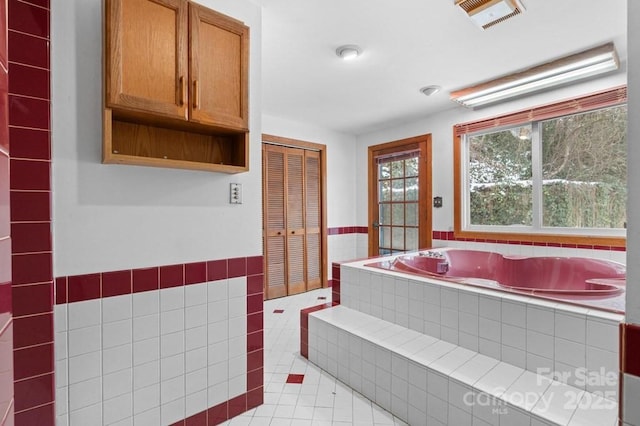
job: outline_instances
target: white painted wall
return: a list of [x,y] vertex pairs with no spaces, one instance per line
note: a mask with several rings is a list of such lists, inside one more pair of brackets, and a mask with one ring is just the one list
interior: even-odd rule
[[[628,176],[628,200],[627,275],[626,308],[626,322],[640,324],[640,190],[640,167],[629,167]],[[637,142],[640,138],[640,123],[637,119],[640,108],[640,2],[634,1],[628,1],[628,43],[629,55],[628,78],[628,89],[629,99],[628,103],[629,117],[634,117],[628,123],[628,165],[636,165],[640,160],[640,147]],[[640,397],[640,378],[624,373],[623,384],[624,382],[623,420],[625,425],[640,426],[640,409],[637,403]]]
[[[627,263],[628,267],[627,272],[628,281],[626,306],[627,322],[640,324],[640,288],[638,284],[640,280],[640,207],[640,167],[628,167],[628,214]],[[629,98],[628,103],[629,117],[633,117],[628,124],[628,165],[634,165],[640,163],[640,147],[637,142],[640,138],[640,123],[637,118],[640,111],[640,2],[634,1],[628,1],[628,40],[629,44],[628,87]]]
[[356,138],[350,135],[333,131],[310,124],[297,122],[268,115],[262,115],[262,133],[326,145],[327,151],[327,227],[355,226],[356,222],[355,209],[356,188],[354,184],[355,174],[355,146]]
[[[260,149],[261,117],[261,8],[247,0],[198,0],[202,4],[243,21],[251,28],[250,87],[250,101],[251,159],[249,172],[235,175],[206,172],[101,164],[102,126],[102,0],[52,0],[52,107],[54,274],[59,276],[261,254],[261,153]],[[230,182],[243,183],[244,205],[228,204]]]
[[[640,198],[640,169],[636,167],[628,167],[628,194],[627,265],[626,322],[640,324]],[[637,142],[640,138],[640,123],[637,119],[640,108],[640,1],[628,1],[628,53],[629,58],[628,71],[628,90],[629,98],[628,103],[629,117],[635,118],[628,121],[628,165],[636,165],[640,160],[640,147]],[[640,426],[640,409],[637,403],[640,397],[640,378],[624,373],[623,381],[624,385],[623,416],[624,426]]]
[[[625,84],[626,76],[624,72],[619,72],[610,76],[596,80],[529,97],[474,111],[452,104],[452,108],[423,119],[380,131],[361,135],[357,137],[356,168],[357,223],[362,226],[367,225],[367,150],[369,146],[424,134],[432,133],[432,157],[433,169],[432,178],[433,196],[443,196],[443,208],[433,209],[433,229],[440,231],[453,230],[453,125],[498,115],[574,97]],[[446,89],[435,96],[449,96]],[[430,101],[425,97],[425,103]]]

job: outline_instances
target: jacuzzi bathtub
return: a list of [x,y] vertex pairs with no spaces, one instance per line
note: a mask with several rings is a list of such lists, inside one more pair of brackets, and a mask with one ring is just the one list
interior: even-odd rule
[[504,255],[492,252],[458,249],[433,249],[412,254],[397,256],[394,260],[367,265],[384,269],[420,275],[450,282],[537,295],[560,296],[565,295],[576,296],[582,299],[586,297],[612,297],[625,291],[626,267],[620,263],[604,260],[576,257],[529,257]]

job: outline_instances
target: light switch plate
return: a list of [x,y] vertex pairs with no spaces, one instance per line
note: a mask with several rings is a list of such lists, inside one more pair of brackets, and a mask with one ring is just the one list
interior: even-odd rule
[[233,204],[242,204],[242,184],[238,183],[231,183],[230,186],[230,203]]

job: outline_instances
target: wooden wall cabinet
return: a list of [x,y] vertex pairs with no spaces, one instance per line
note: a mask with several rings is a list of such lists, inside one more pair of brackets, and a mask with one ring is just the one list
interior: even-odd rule
[[103,162],[218,171],[233,173],[248,170],[248,85],[249,29],[239,21],[186,0],[105,0],[105,97]]

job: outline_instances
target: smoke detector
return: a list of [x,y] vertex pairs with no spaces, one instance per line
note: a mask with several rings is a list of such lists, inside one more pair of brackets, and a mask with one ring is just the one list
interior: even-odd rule
[[487,29],[512,17],[522,13],[524,9],[521,3],[517,0],[456,0],[456,4],[467,13],[473,22],[484,29]]

